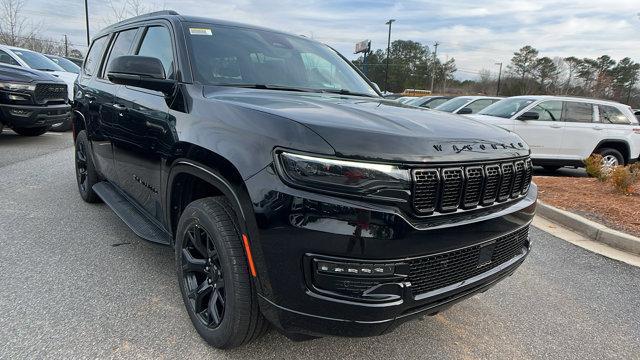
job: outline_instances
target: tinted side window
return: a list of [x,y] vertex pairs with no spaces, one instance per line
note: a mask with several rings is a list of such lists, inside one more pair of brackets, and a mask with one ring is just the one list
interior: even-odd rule
[[140,55],[158,58],[162,62],[165,72],[166,78],[172,78],[174,73],[174,63],[170,32],[167,28],[159,26],[149,27],[146,33],[137,54]]
[[570,102],[568,101],[564,103],[564,107],[563,120],[567,122],[574,122],[589,123],[593,121],[593,105],[588,103],[574,102]]
[[532,108],[529,112],[536,112],[539,116],[538,121],[559,121],[561,120],[563,105],[561,101],[545,101]]
[[0,63],[2,63],[19,66],[21,65],[12,57],[4,51],[0,50]]
[[103,37],[96,39],[93,43],[87,55],[83,65],[83,70],[84,74],[90,76],[94,74],[100,62],[101,58],[108,36],[103,36]]
[[480,99],[482,100],[477,100],[465,106],[466,107],[471,109],[472,113],[476,113],[481,110],[493,103],[493,100],[487,99]]
[[422,105],[423,107],[434,108],[440,105],[449,100],[450,99],[442,98],[441,99],[437,99],[433,100],[432,101]]
[[117,57],[129,54],[138,29],[132,29],[124,31],[118,33],[116,38],[112,45],[108,59],[106,62],[106,65],[103,69],[102,73],[106,75],[106,72],[109,68],[110,63]]
[[600,118],[600,122],[607,124],[607,123],[612,124],[629,124],[630,122],[628,118],[618,109],[612,106],[602,105],[598,105]]

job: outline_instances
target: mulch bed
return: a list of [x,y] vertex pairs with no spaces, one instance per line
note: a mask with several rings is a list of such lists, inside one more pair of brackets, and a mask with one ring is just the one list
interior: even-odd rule
[[640,187],[636,186],[631,195],[623,195],[616,192],[611,184],[601,182],[594,178],[575,178],[565,177],[535,176],[534,181],[538,186],[540,199],[547,204],[578,214],[594,221],[599,222],[607,226],[640,237]]

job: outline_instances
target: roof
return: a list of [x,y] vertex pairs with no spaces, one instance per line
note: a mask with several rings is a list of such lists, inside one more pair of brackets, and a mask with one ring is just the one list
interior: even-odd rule
[[626,106],[627,105],[614,101],[601,99],[580,97],[574,96],[567,96],[545,95],[520,95],[518,96],[514,96],[511,98],[522,98],[538,100],[554,100],[575,101],[606,104],[622,105]]

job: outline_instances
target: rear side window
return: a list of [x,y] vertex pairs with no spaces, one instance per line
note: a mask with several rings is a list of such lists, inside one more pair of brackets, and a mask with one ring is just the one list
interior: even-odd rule
[[0,63],[8,64],[11,65],[20,66],[20,64],[12,57],[4,51],[0,50]]
[[117,57],[129,54],[136,35],[138,28],[124,31],[118,33],[116,38],[112,45],[108,60],[107,59],[106,65],[103,69],[103,74],[106,74],[109,68],[110,63]]
[[441,99],[437,99],[433,100],[432,101],[422,105],[420,106],[424,107],[433,108],[438,106],[449,100],[450,99],[442,98]]
[[588,103],[576,102],[571,102],[567,101],[564,105],[564,109],[563,120],[566,122],[574,122],[589,123],[593,122],[593,105]]
[[153,57],[157,58],[162,62],[165,72],[166,78],[173,78],[174,61],[171,40],[171,36],[169,31],[167,28],[160,26],[155,26],[153,27],[149,27],[146,33],[138,51],[138,55]]
[[100,62],[102,54],[106,44],[108,36],[103,36],[103,37],[96,39],[93,43],[87,55],[83,65],[83,71],[85,75],[92,76],[95,72]]
[[630,122],[628,118],[618,109],[612,106],[602,105],[598,105],[600,121],[606,124],[629,124]]
[[562,115],[563,105],[561,101],[544,101],[531,109],[530,112],[534,112],[538,113],[538,121],[560,121]]

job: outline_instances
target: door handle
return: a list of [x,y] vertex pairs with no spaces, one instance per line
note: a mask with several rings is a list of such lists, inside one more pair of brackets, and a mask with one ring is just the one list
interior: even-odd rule
[[96,100],[96,97],[85,93],[84,96],[84,98],[88,100],[90,102],[92,102]]
[[114,103],[113,106],[116,110],[122,111],[126,111],[127,109],[127,107],[123,105],[118,103]]
[[550,127],[553,128],[560,128],[563,127],[559,124],[551,124]]
[[605,129],[601,126],[595,125],[597,126],[593,126],[593,129],[597,130],[601,130]]

